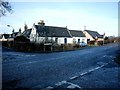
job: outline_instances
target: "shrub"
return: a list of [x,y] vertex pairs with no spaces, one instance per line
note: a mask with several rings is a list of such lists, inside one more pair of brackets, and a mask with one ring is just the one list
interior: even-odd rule
[[95,41],[89,41],[88,44],[90,45],[94,45],[95,43]]
[[64,47],[56,43],[55,45],[55,43],[52,45],[53,51],[61,51],[63,48]]
[[23,36],[16,36],[18,37],[14,38],[14,48],[18,51],[26,51],[30,50],[30,40]]
[[64,50],[72,50],[73,49],[73,45],[71,44],[61,44],[61,49]]
[[80,45],[78,44],[76,44],[72,47],[76,48],[80,48]]
[[103,45],[103,41],[99,41],[98,40],[97,45]]
[[64,50],[67,50],[69,48],[68,44],[64,44]]
[[29,42],[31,41],[24,36],[16,36],[18,37],[14,38],[14,42]]

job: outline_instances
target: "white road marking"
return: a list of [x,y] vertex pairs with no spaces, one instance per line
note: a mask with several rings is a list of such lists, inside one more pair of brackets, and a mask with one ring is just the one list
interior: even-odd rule
[[33,56],[37,56],[35,55],[22,55],[28,57]]
[[89,72],[84,72],[80,74],[82,76],[88,73]]
[[95,68],[93,68],[85,72],[79,74],[82,76],[86,74],[96,70],[101,68],[108,64],[109,63],[106,63],[102,65]]
[[47,87],[41,90],[50,90],[54,88],[54,87],[49,86]]
[[59,82],[54,85],[59,86],[60,86],[66,83],[68,81],[62,81],[60,82]]
[[102,56],[104,57],[108,56],[106,55]]
[[20,56],[26,56],[27,57],[31,56],[35,56],[37,55],[33,55],[31,54],[32,55],[28,54],[24,55],[25,54],[13,54],[11,55]]
[[[54,85],[59,86],[60,86],[64,84],[71,84],[66,88],[82,88],[78,85],[74,84],[70,82],[64,81],[60,81],[62,82],[59,82]],[[53,88],[52,87],[52,89],[53,89]]]
[[[110,63],[109,61],[108,63],[104,63],[103,65],[96,67],[84,72],[83,73],[79,72],[79,75],[74,76],[68,79],[72,80],[79,77],[91,72],[101,68]],[[71,83],[72,82],[68,82],[64,80],[55,84],[56,86],[60,86],[64,84],[71,84],[66,88],[72,89],[77,88],[81,88],[79,85]],[[54,89],[54,87],[49,86],[43,89],[41,90],[47,90]]]
[[102,67],[100,66],[98,67],[97,67],[93,70],[96,70]]
[[114,61],[113,59],[112,61]]
[[91,72],[95,70],[96,69],[90,69],[89,72]]
[[78,78],[80,76],[74,76],[69,78],[72,80]]
[[115,58],[115,56],[104,55],[103,57],[106,57]]
[[71,83],[72,82],[68,82],[66,83],[71,84],[66,88],[72,89],[77,88],[81,88],[79,85]]

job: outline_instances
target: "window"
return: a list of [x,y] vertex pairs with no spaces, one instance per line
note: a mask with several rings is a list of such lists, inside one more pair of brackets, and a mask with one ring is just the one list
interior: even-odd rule
[[85,39],[82,39],[82,42],[85,42]]
[[76,43],[76,39],[74,37],[73,39],[73,43]]
[[91,41],[89,40],[91,39],[87,39],[87,42]]

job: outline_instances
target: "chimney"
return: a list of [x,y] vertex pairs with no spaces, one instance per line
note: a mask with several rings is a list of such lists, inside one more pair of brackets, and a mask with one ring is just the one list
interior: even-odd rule
[[67,29],[67,26],[66,27]]
[[45,26],[44,20],[40,20],[40,22],[38,22],[38,25],[43,26]]
[[19,28],[19,33],[21,33],[21,28]]
[[29,29],[28,28],[27,24],[25,22],[24,29],[25,30]]

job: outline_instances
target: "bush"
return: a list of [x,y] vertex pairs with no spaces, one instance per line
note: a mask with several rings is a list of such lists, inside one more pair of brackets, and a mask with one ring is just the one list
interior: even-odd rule
[[18,37],[14,38],[14,48],[18,51],[29,51],[30,49],[30,40],[23,36],[16,36]]
[[58,44],[53,44],[52,49],[53,47],[53,51],[62,51],[63,50],[63,46],[61,46]]
[[70,49],[69,48],[68,44],[64,44],[63,47],[64,45],[64,50]]
[[89,41],[88,44],[90,45],[94,45],[95,43],[95,41]]
[[73,49],[73,45],[71,44],[61,44],[61,49],[64,50],[72,50]]
[[103,45],[103,41],[99,41],[98,40],[97,45]]
[[80,48],[80,45],[78,44],[76,44],[72,47],[76,48]]
[[7,47],[8,46],[7,41],[2,41],[2,46],[6,46]]
[[14,38],[14,42],[29,42],[31,41],[24,36],[16,36],[18,37]]

